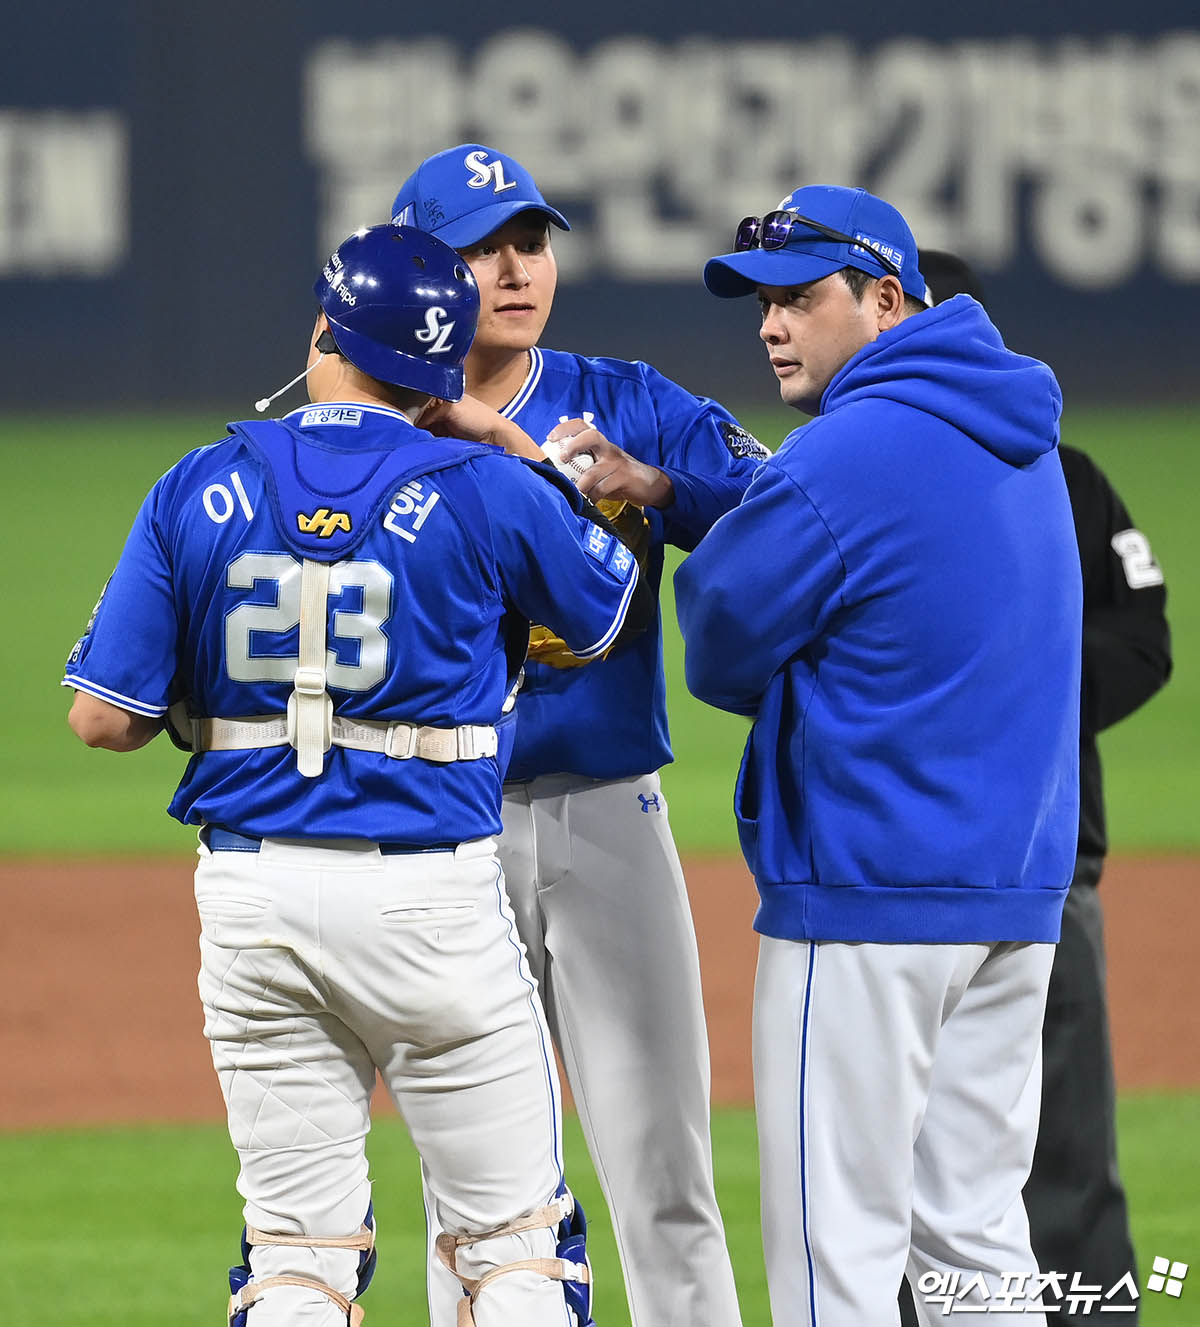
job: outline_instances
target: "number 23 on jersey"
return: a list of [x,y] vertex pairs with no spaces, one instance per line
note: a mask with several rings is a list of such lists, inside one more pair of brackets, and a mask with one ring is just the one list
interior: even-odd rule
[[[227,568],[226,585],[230,590],[246,590],[271,596],[271,602],[243,602],[225,614],[224,627],[226,671],[233,682],[277,682],[291,684],[299,661],[297,654],[266,653],[267,637],[285,636],[299,627],[302,563],[288,553],[245,552],[233,560]],[[388,664],[388,639],[383,629],[391,613],[393,579],[386,567],[373,560],[349,560],[332,564],[328,591],[331,599],[348,591],[347,604],[358,604],[335,610],[329,636],[338,647],[327,650],[327,685],[352,692],[366,692],[385,680]]]

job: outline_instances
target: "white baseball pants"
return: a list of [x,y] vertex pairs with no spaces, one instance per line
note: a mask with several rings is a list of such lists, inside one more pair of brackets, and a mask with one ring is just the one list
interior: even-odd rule
[[774,1327],[880,1327],[898,1322],[897,1291],[907,1270],[922,1325],[945,1321],[936,1290],[950,1293],[957,1312],[986,1313],[988,1322],[1044,1327],[1045,1316],[1027,1294],[1037,1274],[1021,1192],[1031,1166],[1039,1113],[1041,1027],[1053,950],[1052,944],[902,945],[794,942],[762,937],[756,981],[753,1039],[765,1259]]
[[[739,1327],[740,1317],[723,1225],[714,1194],[710,1134],[710,1066],[696,940],[686,888],[658,776],[603,782],[556,774],[506,788],[499,852],[518,925],[577,1107],[587,1144],[608,1204],[625,1279],[633,1327]],[[436,1264],[429,1275],[433,1327],[453,1327],[453,1283]]]
[[[560,1100],[547,1030],[506,897],[493,839],[463,845],[453,852],[382,856],[377,849],[265,840],[259,853],[200,851],[195,891],[202,925],[200,990],[213,1057],[228,1108],[229,1130],[242,1164],[238,1184],[247,1223],[268,1232],[338,1237],[358,1231],[371,1197],[364,1143],[370,1126],[369,1103],[377,1068],[420,1152],[441,1227],[456,1234],[493,1230],[551,1201],[561,1178]],[[523,1271],[500,1278],[482,1293],[475,1310],[478,1327],[566,1327],[568,1319],[560,1284]],[[351,1296],[356,1288],[357,1251],[259,1246],[250,1255],[256,1281],[285,1271],[318,1279]],[[254,1327],[344,1327],[346,1315],[318,1291],[283,1286],[264,1295],[249,1312]],[[460,1269],[472,1276],[521,1258],[554,1256],[554,1232],[540,1230],[483,1241],[459,1252]]]

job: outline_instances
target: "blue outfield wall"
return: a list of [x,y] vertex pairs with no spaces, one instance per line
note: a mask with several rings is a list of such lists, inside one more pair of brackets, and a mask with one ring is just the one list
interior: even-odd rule
[[472,6],[414,8],[376,0],[341,7],[300,0],[178,6],[119,0],[100,6],[50,1],[8,14],[0,94],[0,318],[0,409],[71,405],[159,406],[256,397],[296,371],[313,304],[307,290],[326,252],[357,224],[385,219],[397,184],[426,152],[479,139],[524,159],[576,228],[556,241],[563,281],[547,342],[649,359],[691,387],[744,403],[776,394],[754,339],[754,307],[714,302],[698,284],[704,258],[724,249],[740,215],[771,209],[799,182],[866,184],[902,207],[922,244],[954,248],[977,263],[1010,343],[1053,363],[1071,399],[1195,398],[1189,294],[1200,279],[1200,18],[1193,0],[958,6],[927,0],[896,7],[869,0],[836,12],[810,4],[745,6],[694,0],[681,26],[631,0],[594,7],[511,5],[477,18]]

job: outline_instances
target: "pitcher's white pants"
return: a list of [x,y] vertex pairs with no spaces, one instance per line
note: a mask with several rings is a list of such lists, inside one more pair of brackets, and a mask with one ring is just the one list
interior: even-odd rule
[[[506,787],[499,852],[518,925],[577,1107],[587,1145],[608,1204],[626,1283],[633,1327],[739,1327],[740,1315],[724,1230],[713,1187],[709,1108],[710,1072],[696,939],[687,892],[657,773],[623,780],[598,781],[557,774]],[[436,1327],[453,1327],[453,1283],[439,1265],[430,1270],[431,1319]]]
[[921,1324],[943,1323],[942,1304],[927,1297],[956,1272],[958,1292],[981,1273],[986,1292],[977,1287],[957,1301],[992,1322],[1044,1327],[1046,1315],[1013,1287],[1032,1288],[1036,1271],[1021,1192],[1031,1166],[1039,1113],[1041,1027],[1053,950],[1052,944],[902,945],[796,942],[762,937],[756,981],[753,1040],[756,1106],[759,1131],[764,1249],[774,1327],[885,1327],[898,1322],[897,1290],[907,1270]]
[[[267,1232],[339,1237],[357,1232],[367,1210],[371,1190],[364,1148],[376,1068],[405,1120],[423,1163],[441,1227],[458,1235],[498,1228],[552,1200],[561,1179],[560,1104],[549,1036],[503,887],[493,839],[464,844],[455,851],[382,857],[375,846],[351,848],[265,840],[259,853],[200,851],[195,891],[202,924],[200,989],[213,1056],[227,1104],[230,1134],[242,1162],[238,1184],[247,1223]],[[475,1310],[478,1327],[566,1327],[568,1319],[560,1284],[523,1271],[500,1278],[482,1293]],[[358,1253],[260,1245],[250,1255],[256,1281],[284,1272],[312,1276],[351,1296],[355,1290]],[[251,1327],[345,1327],[345,1314],[318,1292],[288,1287],[270,1291],[248,1311]],[[542,1229],[471,1245],[459,1252],[459,1268],[474,1278],[498,1265],[529,1257],[554,1257],[554,1233]],[[379,1256],[387,1258],[387,1231],[382,1231]]]

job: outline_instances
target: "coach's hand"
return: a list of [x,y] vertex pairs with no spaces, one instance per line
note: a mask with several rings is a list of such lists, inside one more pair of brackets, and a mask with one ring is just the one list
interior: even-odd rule
[[514,422],[470,395],[464,395],[459,402],[448,402],[434,397],[415,421],[418,426],[436,435],[496,445],[511,453],[539,461],[545,461],[544,454],[531,437]]
[[595,463],[574,481],[580,492],[594,502],[604,499],[623,499],[640,507],[666,508],[675,500],[671,479],[661,470],[638,461],[581,418],[558,424],[547,440],[562,443],[561,459],[565,461],[580,453],[591,453]]

